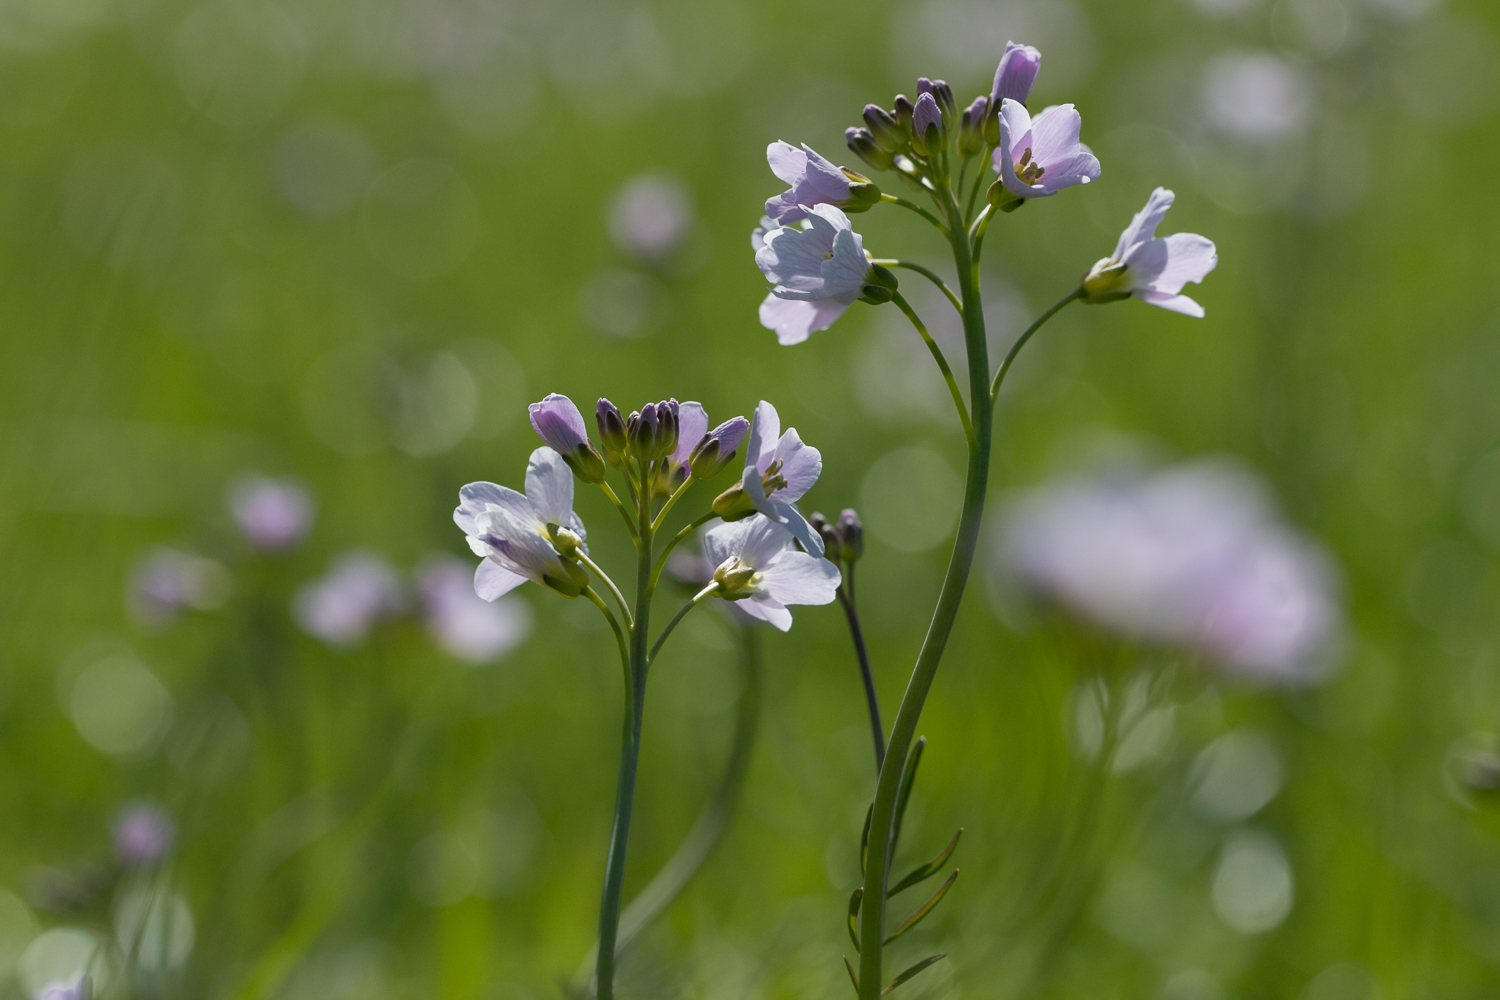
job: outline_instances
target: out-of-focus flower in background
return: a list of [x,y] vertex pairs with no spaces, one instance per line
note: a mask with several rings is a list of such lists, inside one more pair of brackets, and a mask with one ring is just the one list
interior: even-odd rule
[[694,222],[694,213],[691,199],[683,183],[676,176],[660,173],[647,173],[636,176],[625,183],[613,198],[608,213],[608,231],[617,247],[630,256],[650,265],[660,265],[680,248],[691,233]]
[[132,618],[140,625],[151,628],[168,626],[183,610],[212,610],[222,606],[233,585],[228,571],[220,562],[174,548],[162,546],[151,550],[132,574],[128,585],[127,606]]
[[472,570],[462,561],[447,554],[435,554],[424,561],[416,573],[427,629],[439,647],[457,658],[476,665],[497,661],[526,640],[530,632],[532,621],[529,605],[517,597],[507,595],[489,603],[475,594]]
[[1229,138],[1248,144],[1276,143],[1292,137],[1306,126],[1313,112],[1315,91],[1309,74],[1271,52],[1228,52],[1215,57],[1203,72],[1202,108],[1209,125]]
[[148,802],[135,802],[126,806],[118,816],[113,828],[113,844],[116,857],[124,866],[133,867],[152,864],[162,859],[171,851],[176,839],[176,825],[170,816],[158,806]]
[[93,993],[90,977],[83,975],[71,981],[49,983],[34,995],[34,1000],[91,1000]]
[[255,548],[264,552],[278,552],[292,547],[302,540],[310,529],[314,518],[314,504],[306,488],[299,481],[289,478],[274,478],[252,473],[239,478],[230,487],[228,498],[229,509],[244,538]]
[[401,583],[395,571],[384,558],[365,550],[354,550],[339,557],[325,576],[302,587],[294,597],[292,608],[294,619],[306,632],[333,646],[351,647],[360,643],[377,622],[400,612],[404,604]]
[[1266,683],[1299,683],[1317,679],[1329,663],[1341,620],[1334,568],[1325,551],[1278,521],[1257,478],[1227,462],[1206,459],[1150,474],[1072,479],[1044,486],[1014,504],[1005,518],[1001,559],[1005,570],[1031,592],[1066,606],[1101,625],[1140,638],[1194,649],[1225,669]]

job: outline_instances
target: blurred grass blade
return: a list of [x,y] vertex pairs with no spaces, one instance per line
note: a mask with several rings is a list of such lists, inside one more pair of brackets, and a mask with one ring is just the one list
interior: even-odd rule
[[944,958],[945,954],[938,954],[926,958],[898,974],[882,992],[882,996],[888,995],[898,986],[910,980],[932,965]]
[[891,854],[894,855],[895,847],[899,842],[900,834],[906,810],[914,784],[916,774],[926,743],[925,737],[919,737],[912,749],[903,775],[895,818]]
[[860,861],[861,873],[864,874],[866,869],[869,839],[870,830],[873,813],[873,801],[867,809],[861,836]]
[[898,882],[893,888],[889,889],[887,894],[888,898],[931,877],[943,868],[955,850],[964,828],[959,828],[945,849],[927,863],[914,870]]
[[846,955],[843,960],[848,973],[857,995],[859,991],[859,985],[856,973]]
[[884,943],[888,944],[919,923],[941,900],[955,882],[960,871],[956,869],[932,897],[902,923],[899,927],[886,938]]
[[851,940],[857,952],[862,950],[857,928],[857,918],[864,892],[863,887],[857,887],[850,898],[848,912],[848,928]]

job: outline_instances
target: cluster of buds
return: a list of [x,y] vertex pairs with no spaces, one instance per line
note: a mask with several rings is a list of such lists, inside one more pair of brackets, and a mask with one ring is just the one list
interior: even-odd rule
[[829,521],[821,512],[815,512],[810,516],[809,522],[822,538],[825,546],[825,557],[836,564],[848,565],[857,561],[863,555],[863,524],[854,509],[844,509],[836,522]]

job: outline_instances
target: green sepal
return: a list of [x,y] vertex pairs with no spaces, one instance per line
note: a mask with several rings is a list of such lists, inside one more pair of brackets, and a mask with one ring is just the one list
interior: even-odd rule
[[927,968],[944,958],[945,954],[937,954],[924,959],[898,974],[882,992],[882,996],[888,995],[898,986],[910,980]]
[[925,864],[912,871],[886,893],[889,898],[906,889],[928,879],[942,869],[952,855],[963,832],[963,828],[959,828],[944,850],[938,855]]
[[902,779],[894,821],[891,849],[892,856],[898,844],[904,817],[913,787],[917,769],[926,744],[926,737],[919,737],[908,758]]
[[857,919],[864,892],[863,887],[858,887],[853,892],[849,901],[848,914],[848,929],[851,940],[857,952],[862,950],[857,928]]
[[893,932],[884,940],[883,944],[888,944],[915,926],[930,913],[946,894],[955,882],[960,871],[956,869],[931,898],[915,911]]

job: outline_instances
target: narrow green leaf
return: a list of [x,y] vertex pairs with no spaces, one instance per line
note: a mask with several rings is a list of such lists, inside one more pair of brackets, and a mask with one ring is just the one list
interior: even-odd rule
[[891,852],[893,856],[899,840],[903,820],[913,787],[916,774],[926,743],[925,737],[919,737],[912,749],[905,768],[900,789],[891,844]]
[[867,861],[869,838],[873,814],[873,801],[867,810],[861,837],[860,859],[861,873],[865,873]]
[[964,829],[960,827],[945,849],[938,855],[925,864],[914,870],[902,879],[892,888],[887,893],[888,898],[931,877],[943,868],[952,855]]
[[886,938],[884,943],[888,944],[919,923],[941,900],[955,882],[960,871],[956,869],[932,897],[903,922],[897,929]]
[[882,996],[889,994],[898,986],[910,980],[930,966],[945,957],[943,953],[924,959],[897,975],[882,992]]
[[855,889],[849,901],[848,914],[848,929],[851,940],[857,952],[861,951],[861,945],[858,933],[857,924],[858,916],[864,892],[863,886]]
[[857,996],[859,992],[859,984],[858,979],[853,967],[845,955],[843,960]]

